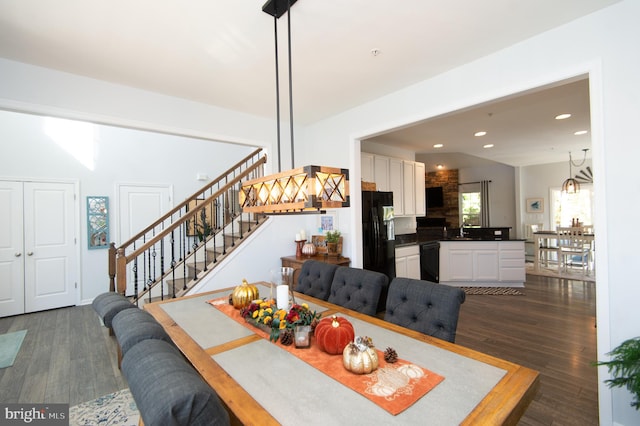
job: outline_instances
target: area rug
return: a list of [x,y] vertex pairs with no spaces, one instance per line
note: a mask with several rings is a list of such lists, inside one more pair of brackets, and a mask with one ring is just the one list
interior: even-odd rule
[[461,287],[467,295],[525,295],[521,290],[517,288],[507,287]]
[[12,366],[24,340],[27,330],[21,330],[14,332],[0,335],[0,368],[4,368]]
[[71,407],[69,411],[69,426],[137,426],[140,418],[137,408],[129,389],[124,389],[75,406]]

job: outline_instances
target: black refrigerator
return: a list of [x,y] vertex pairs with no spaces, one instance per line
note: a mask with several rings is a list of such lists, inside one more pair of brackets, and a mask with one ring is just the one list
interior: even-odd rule
[[[395,276],[395,245],[393,199],[393,192],[362,191],[363,250],[363,261],[364,269],[383,273],[388,276],[390,282]],[[386,293],[384,299],[381,296],[381,302],[386,299]]]

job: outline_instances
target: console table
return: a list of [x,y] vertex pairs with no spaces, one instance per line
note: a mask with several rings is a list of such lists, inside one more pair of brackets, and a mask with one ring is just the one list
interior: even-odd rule
[[350,258],[339,256],[330,256],[322,254],[318,254],[313,256],[301,256],[303,257],[289,256],[281,257],[282,267],[294,267],[293,282],[297,283],[298,279],[303,263],[309,260],[313,260],[326,263],[335,264],[341,266],[350,266]]

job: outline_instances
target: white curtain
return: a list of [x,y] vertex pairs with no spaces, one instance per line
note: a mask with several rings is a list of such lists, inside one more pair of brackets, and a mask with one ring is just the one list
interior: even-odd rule
[[480,188],[481,208],[481,227],[490,227],[490,202],[489,185],[490,181],[486,180],[482,180],[480,182],[481,190]]

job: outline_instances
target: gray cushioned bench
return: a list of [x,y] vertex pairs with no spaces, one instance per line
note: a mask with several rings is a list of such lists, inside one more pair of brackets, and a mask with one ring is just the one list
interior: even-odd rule
[[147,312],[140,309],[125,309],[116,314],[112,321],[112,327],[118,343],[118,364],[120,367],[122,358],[131,347],[144,340],[151,339],[156,339],[163,340],[173,345],[173,342],[162,326],[158,323],[152,315]]
[[163,340],[149,339],[138,342],[123,355],[122,371],[129,384],[129,388],[139,410],[142,420],[146,426],[213,426],[230,424],[229,416],[214,390],[205,382],[194,368],[186,361],[181,353],[171,344]]
[[112,321],[115,315],[124,309],[137,308],[137,306],[130,302],[128,298],[121,294],[116,292],[107,292],[99,295],[93,300],[92,305],[93,308],[101,319],[104,325],[109,329],[111,335],[112,333]]

